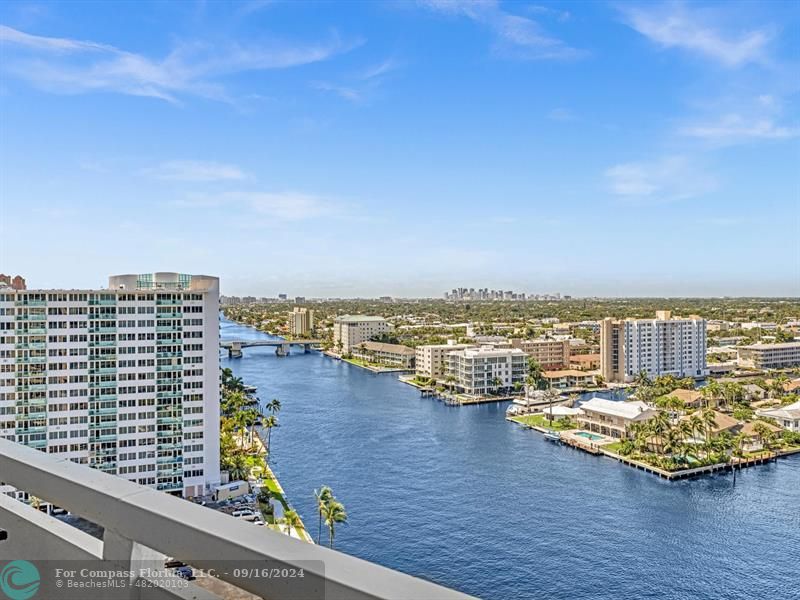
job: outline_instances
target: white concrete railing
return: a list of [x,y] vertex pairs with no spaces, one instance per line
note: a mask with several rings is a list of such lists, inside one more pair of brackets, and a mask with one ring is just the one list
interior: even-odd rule
[[[305,600],[309,598],[324,600],[464,600],[470,596],[326,548],[309,544],[152,489],[0,438],[0,480],[50,502],[103,527],[103,541],[0,493],[0,530],[5,530],[6,538],[0,542],[0,561],[23,559],[47,561],[86,560],[121,568],[144,561],[163,567],[163,555],[172,556],[200,570],[211,571],[220,579],[267,600]],[[276,567],[303,570],[304,580],[302,586],[291,580],[246,576],[231,565],[246,568]],[[188,591],[147,590],[131,591],[130,598],[186,598],[207,599],[220,597],[195,586]],[[92,598],[91,591],[86,591],[86,598]]]

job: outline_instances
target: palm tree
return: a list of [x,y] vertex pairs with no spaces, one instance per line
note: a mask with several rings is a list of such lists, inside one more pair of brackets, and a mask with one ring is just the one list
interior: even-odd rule
[[320,544],[323,513],[329,501],[333,499],[333,494],[331,488],[324,484],[319,491],[315,490],[314,493],[317,505],[319,516],[319,527],[318,531],[317,544]]
[[347,515],[343,504],[332,497],[326,504],[323,514],[325,522],[329,530],[329,547],[333,548],[334,544],[335,530],[335,523],[347,523]]
[[548,421],[552,426],[552,405],[554,401],[560,398],[560,395],[558,391],[553,389],[545,390],[543,395],[548,402]]
[[664,434],[670,429],[670,421],[666,413],[660,410],[649,422],[650,429],[653,434],[658,440],[659,454],[663,451]]
[[245,455],[238,453],[231,457],[231,462],[228,469],[230,479],[233,481],[246,480],[249,473]]
[[716,380],[712,380],[707,383],[707,385],[701,389],[701,393],[706,399],[706,405],[707,409],[713,402],[714,404],[716,400],[720,395],[720,385]]
[[717,425],[716,421],[716,417],[714,411],[710,409],[707,409],[701,412],[701,419],[705,433],[705,440],[706,458],[708,458],[708,447],[710,439],[710,435],[712,428]]
[[492,384],[495,389],[493,390],[497,393],[499,393],[501,387],[503,382],[502,381],[499,377],[494,377],[492,380]]
[[266,409],[276,415],[281,409],[281,403],[278,399],[274,399],[265,405]]
[[646,371],[642,370],[635,376],[634,380],[634,384],[641,387],[648,387],[652,385],[652,383]]
[[267,458],[271,453],[271,435],[273,428],[278,427],[278,421],[276,415],[269,415],[263,422],[263,426],[267,428],[268,433],[267,448]]
[[300,517],[296,511],[291,509],[284,512],[284,521],[286,525],[286,531],[287,535],[291,535],[292,528],[297,529],[301,523]]
[[528,374],[526,380],[535,389],[542,390],[546,388],[547,384],[542,367],[536,360],[529,359],[528,366]]

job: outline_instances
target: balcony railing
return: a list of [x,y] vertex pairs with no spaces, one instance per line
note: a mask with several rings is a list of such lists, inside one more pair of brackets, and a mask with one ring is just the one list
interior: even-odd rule
[[[0,543],[0,561],[26,557],[40,566],[43,594],[55,577],[46,561],[88,560],[95,569],[132,571],[134,580],[129,598],[221,598],[189,581],[189,589],[165,585],[149,587],[146,566],[163,565],[163,556],[172,556],[198,569],[214,573],[219,579],[265,599],[385,600],[457,600],[470,598],[464,594],[313,544],[306,543],[123,479],[0,439],[0,471],[4,482],[64,508],[104,528],[102,541],[0,493],[0,522],[8,537]],[[248,575],[266,568],[303,570],[303,578],[272,578]],[[86,599],[101,598],[105,590],[85,590]],[[163,483],[163,488],[173,489],[177,484]],[[156,581],[173,578],[167,574]]]

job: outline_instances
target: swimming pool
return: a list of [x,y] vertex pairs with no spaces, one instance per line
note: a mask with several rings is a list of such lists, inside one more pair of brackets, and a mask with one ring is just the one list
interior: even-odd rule
[[599,435],[588,432],[582,431],[578,431],[574,435],[588,439],[592,441],[599,441],[604,439],[604,436]]

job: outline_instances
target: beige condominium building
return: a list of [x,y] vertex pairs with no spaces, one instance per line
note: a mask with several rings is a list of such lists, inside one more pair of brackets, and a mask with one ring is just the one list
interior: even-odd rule
[[373,363],[404,369],[413,369],[415,360],[415,349],[404,345],[367,341],[354,346],[352,350],[352,355],[357,358]]
[[514,339],[510,340],[512,347],[519,348],[528,355],[529,359],[534,361],[540,365],[544,370],[552,370],[565,369],[569,367],[570,351],[570,343],[568,339],[561,340],[547,339],[536,339],[532,340]]
[[672,375],[678,377],[701,377],[707,374],[706,359],[706,321],[699,317],[680,318],[671,316],[670,311],[657,311],[655,319],[627,319],[619,321],[608,318],[602,320],[600,334],[601,356],[601,374],[606,381],[617,382],[631,382],[639,373],[644,372],[651,378],[663,375]]
[[448,353],[469,348],[477,347],[475,345],[465,344],[438,344],[436,345],[425,345],[417,347],[415,359],[416,373],[418,376],[431,378],[437,380],[443,379],[446,375],[447,371],[447,357]]
[[481,395],[505,389],[511,389],[515,383],[523,384],[527,373],[528,358],[520,348],[500,349],[488,346],[477,348],[471,348],[447,353],[448,365],[447,376],[453,377],[456,387],[465,394],[476,395]]
[[290,332],[293,337],[298,338],[310,335],[314,328],[314,310],[302,307],[295,307],[289,317],[289,326]]
[[800,366],[800,342],[784,342],[786,343],[759,344],[737,347],[739,365],[759,369],[779,369]]
[[345,354],[352,352],[355,346],[370,339],[375,336],[390,331],[390,325],[384,318],[376,316],[354,315],[347,315],[334,318],[333,329],[333,346],[335,350]]
[[0,437],[170,493],[186,496],[203,495],[220,482],[219,458],[219,281],[216,277],[170,273],[110,276],[108,289],[0,291]]

